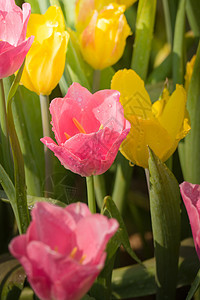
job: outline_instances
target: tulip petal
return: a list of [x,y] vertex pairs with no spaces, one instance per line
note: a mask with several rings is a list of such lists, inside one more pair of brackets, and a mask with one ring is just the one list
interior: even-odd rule
[[[57,156],[65,168],[69,169],[74,172],[86,177],[92,175],[90,174],[98,175],[103,173],[110,167],[114,160],[118,150],[119,149],[112,145],[114,144],[116,140],[119,147],[119,144],[128,133],[130,129],[126,130],[119,140],[120,133],[114,131],[107,128],[104,129],[100,130],[96,133],[86,134],[78,134],[71,138],[62,145],[58,146],[53,140],[47,137],[41,139],[42,142],[50,149],[54,152],[55,156]],[[106,156],[110,149],[113,151],[110,150],[109,161]]]
[[[19,69],[23,62],[27,53],[29,50],[33,41],[34,37],[32,36],[25,41],[19,45],[15,47],[11,45],[10,45],[9,49],[7,43],[2,54],[1,52],[0,54],[0,78],[8,77],[9,76],[16,72]],[[1,45],[1,41],[0,43]],[[6,52],[5,50],[6,48]]]
[[120,148],[120,152],[129,160],[133,163],[143,167],[144,168],[148,168],[148,159],[149,157],[148,146],[153,150],[156,155],[158,155],[161,159],[165,160],[168,153],[169,147],[171,150],[172,144],[173,146],[173,141],[165,129],[155,120],[143,120],[136,117],[132,115],[131,124],[131,129],[126,139],[122,143]]
[[[36,227],[35,229],[37,232],[37,239],[41,240],[53,250],[57,250],[59,253],[68,254],[72,251],[74,242],[74,236],[73,231],[75,227],[75,223],[73,219],[66,211],[59,207],[50,206],[45,202],[40,202],[36,204],[38,209],[33,210],[32,215],[34,223]],[[65,240],[65,236],[68,236],[69,240]],[[56,230],[57,234],[53,234]]]
[[[107,243],[110,238],[113,234],[118,228],[118,223],[115,219],[111,219],[109,220],[104,218],[103,219],[101,215],[94,214],[96,215],[92,215],[86,219],[81,219],[78,224],[76,229],[78,248],[81,249],[86,257],[83,263],[83,264],[87,264],[90,260],[93,264],[98,264],[101,259],[102,251],[104,251]],[[90,231],[87,231],[87,235],[84,234],[86,231],[85,231],[88,226],[90,227]],[[99,238],[98,239],[94,238],[98,236]],[[89,243],[90,247],[87,247]]]
[[73,136],[79,132],[73,121],[71,115],[80,123],[87,133],[91,133],[95,131],[98,131],[101,125],[104,127],[108,127],[117,131],[123,130],[125,125],[124,120],[123,109],[119,102],[119,92],[110,90],[106,90],[100,91],[92,95],[88,90],[77,83],[73,83],[68,90],[68,91],[62,102],[62,98],[57,98],[52,101],[50,105],[50,111],[52,116],[52,120],[53,130],[58,144],[66,142],[66,137],[64,133],[66,133]]
[[25,65],[26,75],[22,74],[21,83],[31,90],[38,94],[49,95],[58,83],[62,75],[64,70],[66,51],[69,36],[66,31],[62,34],[56,32],[55,34],[44,40],[44,42],[40,45],[36,41],[32,46],[27,57],[27,60]]
[[190,222],[191,227],[195,246],[199,258],[200,260],[200,185],[194,184],[188,183],[190,182],[182,182],[184,183],[180,184],[180,189],[182,197],[183,200],[187,211]]
[[113,76],[111,84],[111,88],[120,91],[120,101],[123,106],[126,118],[130,121],[132,115],[136,115],[140,118],[147,119],[152,118],[152,111],[151,106],[152,106],[150,98],[144,86],[144,81],[138,76],[136,72],[132,70],[128,70],[124,69],[119,71]]
[[183,121],[185,117],[186,103],[186,93],[184,89],[181,85],[176,85],[176,89],[168,100],[163,110],[161,115],[158,118],[158,119],[160,123],[167,131],[174,140],[177,136],[182,129],[183,125]]
[[[24,268],[31,285],[38,297],[42,300],[56,299],[57,300],[79,300],[85,295],[102,269],[106,258],[105,248],[108,241],[114,234],[118,227],[117,221],[113,219],[108,219],[104,216],[98,214],[92,215],[86,205],[82,203],[77,203],[70,205],[66,208],[60,208],[46,202],[38,202],[32,210],[32,214],[33,218],[26,234],[14,238],[9,247],[10,251],[20,262]],[[67,253],[62,251],[63,244],[68,243],[67,249],[72,249]],[[70,225],[75,238],[71,239],[72,236],[69,230]],[[65,233],[61,240],[61,232]],[[37,230],[37,235],[34,231],[34,226]],[[29,239],[32,235],[36,239]]]
[[79,203],[72,203],[72,204],[67,206],[65,209],[68,213],[70,213],[71,217],[72,215],[75,221],[76,222],[80,221],[82,218],[87,217],[91,215],[91,213],[87,205],[83,203],[77,202]]

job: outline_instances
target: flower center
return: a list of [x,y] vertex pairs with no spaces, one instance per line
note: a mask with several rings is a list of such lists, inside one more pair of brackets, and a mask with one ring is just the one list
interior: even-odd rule
[[[86,134],[86,132],[82,125],[80,124],[76,118],[72,118],[72,120],[74,124],[79,131],[81,133]],[[64,133],[67,140],[71,138],[71,136],[65,132]]]
[[[76,248],[78,247],[74,247],[71,252],[69,256],[73,259],[75,259],[75,255],[76,255],[78,249]],[[82,255],[82,256],[79,261],[80,264],[82,264],[86,257],[86,255]]]

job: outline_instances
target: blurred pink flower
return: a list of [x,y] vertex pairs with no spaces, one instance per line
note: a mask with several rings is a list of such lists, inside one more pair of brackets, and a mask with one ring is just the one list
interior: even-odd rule
[[50,137],[42,137],[41,141],[50,149],[54,152],[65,168],[70,170],[83,176],[98,175],[104,173],[112,164],[117,154],[120,145],[130,131],[130,123],[124,117],[123,108],[119,101],[120,95],[118,91],[112,90],[101,90],[92,95],[88,90],[77,83],[73,83],[68,90],[67,95],[63,98],[57,98],[52,101],[50,105],[50,110],[52,117],[52,124],[58,146]]
[[111,219],[99,214],[91,214],[86,204],[81,203],[71,204],[65,208],[61,208],[45,202],[38,202],[32,211],[32,221],[26,233],[15,238],[10,243],[9,248],[12,255],[18,259],[23,266],[28,277],[30,283],[35,292],[41,300],[48,300],[52,299],[59,300],[79,300],[90,289],[95,279],[103,268],[106,256],[105,248],[109,240],[118,229],[118,223],[115,219]]
[[196,184],[192,184],[188,182],[183,182],[180,186],[181,195],[187,211],[190,222],[191,227],[195,246],[199,259],[200,259],[200,185]]
[[26,40],[26,32],[28,20],[31,12],[31,8],[30,4],[26,3],[22,4],[22,10],[16,5],[14,0],[0,0],[0,79],[11,75],[19,69],[23,62],[27,53],[29,50],[33,41],[34,37],[32,36]]

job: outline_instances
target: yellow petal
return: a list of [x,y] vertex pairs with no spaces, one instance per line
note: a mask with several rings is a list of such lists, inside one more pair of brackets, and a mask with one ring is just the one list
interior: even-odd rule
[[154,119],[150,120],[146,120],[138,119],[137,117],[133,116],[131,120],[131,129],[126,139],[122,143],[120,149],[121,153],[129,160],[134,163],[144,168],[148,168],[148,161],[149,155],[147,146],[149,146],[160,159],[164,161],[170,156],[166,155],[171,155],[171,150],[173,146],[173,141],[165,129]]
[[45,14],[31,14],[29,20],[27,28],[27,37],[34,35],[35,37],[34,41],[41,43],[46,39],[50,37],[53,33],[54,32],[62,32],[65,30],[65,26],[64,19],[61,8],[57,6],[50,6],[46,12]]
[[181,85],[177,85],[175,90],[166,103],[165,107],[164,107],[162,112],[158,118],[158,119],[160,123],[167,131],[171,137],[175,140],[181,131],[182,131],[185,117],[186,109],[186,94],[185,90]]
[[82,54],[85,60],[95,69],[103,69],[116,63],[122,55],[124,50],[125,45],[127,36],[131,34],[130,28],[123,13],[125,8],[124,6],[120,6],[116,4],[111,4],[108,6],[103,8],[99,14],[97,10],[94,11],[91,19],[89,24],[83,31],[80,36],[80,45]]
[[40,94],[49,95],[58,83],[63,73],[65,64],[66,52],[67,45],[69,38],[68,32],[56,33],[49,38],[44,40],[43,44],[33,43],[33,44],[27,56],[25,67],[25,73],[22,74],[21,83],[25,86],[39,95]]
[[131,115],[136,115],[138,118],[149,119],[153,117],[152,110],[152,106],[150,98],[144,86],[144,81],[139,77],[135,71],[131,70],[124,69],[119,71],[113,76],[111,84],[111,89],[118,90],[120,93],[120,101],[123,106],[124,110],[125,117],[131,122]]

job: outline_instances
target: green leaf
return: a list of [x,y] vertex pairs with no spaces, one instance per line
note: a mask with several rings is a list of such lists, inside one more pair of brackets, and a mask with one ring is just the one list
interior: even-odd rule
[[163,0],[163,5],[165,20],[166,26],[166,30],[168,43],[172,45],[173,41],[174,30],[176,17],[177,7],[177,0]]
[[[138,297],[142,297],[156,293],[155,272],[156,271],[155,264],[155,259],[153,258],[143,262],[143,264],[138,264],[126,267],[115,269],[113,271],[112,279],[113,299],[128,299]],[[177,287],[181,287],[190,285],[193,281],[198,271],[200,264],[194,246],[192,238],[185,240],[181,243],[179,261],[179,265],[178,282]]]
[[149,156],[149,173],[150,177],[149,179],[150,189],[149,193],[150,195],[150,206],[155,253],[156,265],[157,299],[168,299],[170,300],[175,299],[176,286],[178,267],[178,261],[180,241],[180,194],[178,182],[174,176],[164,163],[163,164],[157,156],[149,149],[150,158]]
[[68,86],[69,85],[73,83],[71,82],[77,82],[79,83],[91,91],[91,84],[93,69],[84,61],[82,56],[80,50],[77,37],[75,32],[69,29],[70,37],[67,50],[66,59],[66,63],[65,67],[64,76],[66,77]]
[[[50,198],[40,197],[33,196],[29,195],[27,195],[27,201],[29,210],[30,209],[32,209],[36,202],[40,202],[44,201],[52,204],[57,205],[61,207],[66,207],[66,204],[58,200]],[[10,202],[4,191],[0,190],[0,199],[5,202]]]
[[148,68],[151,49],[151,45],[153,36],[153,31],[155,19],[156,3],[158,2],[155,0],[140,0],[138,6],[136,26],[135,40],[132,59],[131,66],[132,69],[135,70],[138,75],[145,81],[147,74]]
[[199,42],[196,58],[192,75],[191,80],[189,86],[187,98],[187,108],[189,113],[191,124],[191,129],[189,133],[185,138],[183,142],[180,143],[179,149],[180,159],[184,177],[184,180],[188,181],[194,184],[200,184],[200,160],[199,156],[200,150],[200,121],[199,123],[200,115],[200,71],[199,73],[200,65],[200,44]]
[[20,294],[23,287],[26,276],[23,269],[17,260],[6,254],[7,255],[2,255],[0,258],[0,299],[3,300],[18,300]]
[[35,93],[31,92],[24,87],[20,85],[17,92],[15,95],[12,107],[14,122],[20,145],[24,160],[25,173],[26,177],[27,193],[31,195],[42,196],[44,187],[44,154],[43,145],[40,141],[40,139],[43,135],[42,130],[41,114],[39,97]]
[[195,36],[200,37],[200,6],[198,1],[194,0],[191,0],[186,2],[186,11],[189,23]]
[[184,69],[184,47],[185,27],[185,10],[186,0],[180,0],[178,9],[177,14],[175,28],[174,36],[173,51],[172,63],[173,78],[174,88],[177,83],[182,84],[183,82],[185,70]]
[[29,215],[27,206],[26,187],[25,176],[23,156],[21,150],[18,138],[16,132],[13,118],[12,109],[12,99],[18,87],[20,79],[22,74],[25,61],[24,61],[15,78],[8,94],[7,107],[8,122],[9,134],[11,142],[12,152],[14,161],[15,181],[15,200],[17,208],[18,216],[16,216],[17,219],[19,215],[19,221],[18,225],[20,233],[25,233],[29,223]]
[[139,263],[141,262],[132,249],[130,245],[128,234],[124,223],[122,218],[114,202],[111,198],[111,197],[108,196],[104,198],[104,201],[103,214],[106,215],[111,218],[115,218],[119,223],[119,228],[117,232],[114,237],[118,242],[118,243],[123,245],[125,249],[132,258]]
[[200,284],[200,270],[199,270],[196,277],[195,278],[195,279],[192,284],[187,296],[186,300],[191,300],[198,288]]
[[172,55],[171,52],[159,66],[155,68],[149,76],[147,80],[148,83],[152,84],[157,83],[161,81],[166,80],[166,78],[170,77],[172,69]]
[[86,295],[80,300],[95,300],[95,298],[88,296],[90,295]]
[[73,29],[75,28],[75,0],[62,0],[62,1],[64,5],[64,13],[66,18],[66,22],[67,26]]

